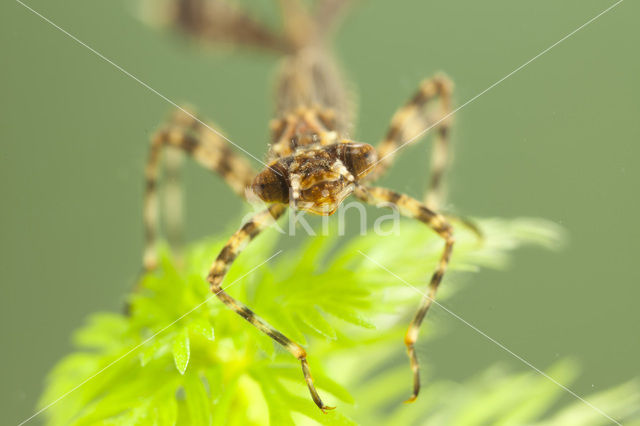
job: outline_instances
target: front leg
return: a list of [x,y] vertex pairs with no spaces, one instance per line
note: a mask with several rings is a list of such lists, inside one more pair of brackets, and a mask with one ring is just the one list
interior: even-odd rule
[[[438,209],[443,199],[443,176],[448,164],[449,139],[451,123],[450,113],[453,84],[447,77],[439,75],[422,82],[419,89],[410,100],[393,115],[386,137],[378,146],[377,150],[379,159],[376,167],[366,179],[371,180],[378,178],[392,165],[396,154],[401,148],[419,138],[432,126],[436,126],[436,138],[431,157],[430,174],[425,204],[432,209]],[[440,99],[439,111],[433,116],[427,112],[430,102]]]
[[[152,139],[145,172],[146,181],[144,198],[143,217],[145,228],[146,245],[144,255],[144,268],[151,271],[156,265],[156,248],[158,217],[157,189],[161,163],[161,154],[167,148],[184,152],[204,167],[221,175],[235,193],[244,197],[246,188],[250,185],[255,173],[247,160],[232,150],[228,143],[221,137],[208,129],[192,116],[178,109],[174,114],[169,124],[156,133]],[[165,216],[171,240],[180,240],[177,234],[181,228],[181,191],[178,179],[178,169],[180,162],[170,155],[167,159],[167,201],[170,205]]]
[[406,402],[412,402],[417,398],[420,388],[419,364],[415,350],[415,344],[417,340],[420,326],[428,310],[435,298],[437,291],[447,267],[452,253],[454,242],[452,228],[444,217],[413,198],[390,190],[378,187],[366,187],[358,185],[353,193],[360,199],[370,204],[377,205],[390,203],[398,207],[399,212],[405,216],[414,218],[424,223],[437,233],[445,242],[444,248],[438,265],[430,280],[428,294],[423,299],[418,310],[409,326],[405,337],[405,341],[413,372],[414,382],[412,395]]
[[229,295],[222,289],[221,284],[228,270],[235,259],[249,242],[262,231],[274,223],[286,210],[286,206],[282,204],[274,204],[267,209],[255,215],[250,221],[245,224],[231,237],[218,256],[211,268],[207,279],[210,284],[211,291],[224,303],[231,309],[259,330],[267,335],[282,346],[300,361],[304,377],[313,400],[320,409],[324,411],[335,408],[324,405],[314,385],[307,360],[306,351],[299,345],[274,328],[258,316],[246,306]]

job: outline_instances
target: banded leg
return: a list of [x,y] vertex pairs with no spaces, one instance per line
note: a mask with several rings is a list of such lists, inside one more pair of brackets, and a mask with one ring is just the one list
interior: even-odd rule
[[[411,99],[393,115],[386,137],[377,147],[379,161],[375,170],[366,179],[374,179],[383,174],[392,164],[397,150],[414,139],[422,132],[437,122],[436,129],[437,134],[434,148],[432,152],[430,174],[428,186],[427,205],[433,209],[438,209],[442,197],[441,190],[442,178],[447,165],[447,156],[451,123],[452,119],[446,115],[450,113],[453,84],[447,77],[440,75],[427,80],[423,81],[419,89]],[[427,110],[431,101],[439,98],[440,104],[440,111],[434,115]]]
[[430,280],[427,296],[423,298],[420,306],[409,326],[405,337],[405,341],[413,372],[414,383],[412,396],[406,402],[412,402],[416,399],[420,389],[419,365],[415,349],[415,345],[419,332],[419,328],[433,301],[450,259],[454,243],[452,228],[444,217],[418,201],[406,195],[397,193],[390,190],[378,187],[365,187],[358,185],[354,193],[357,197],[368,203],[375,205],[390,203],[396,205],[402,215],[414,218],[424,223],[437,233],[445,242],[444,248],[439,263]]
[[449,139],[450,129],[450,118],[445,116],[450,112],[449,108],[443,108],[443,112],[442,117],[446,117],[438,126],[436,130],[436,137],[432,152],[429,172],[428,185],[424,200],[425,205],[434,210],[439,210],[442,206],[445,200],[446,194],[446,189],[444,183],[444,175],[449,164],[449,159],[450,143]]
[[[247,161],[233,151],[223,138],[212,132],[191,116],[179,110],[174,115],[169,125],[157,132],[152,139],[145,174],[146,180],[143,211],[143,216],[145,227],[146,244],[143,263],[146,270],[150,270],[156,267],[156,237],[158,218],[157,192],[161,155],[164,148],[168,147],[180,150],[192,157],[204,167],[221,175],[237,194],[244,196],[245,188],[249,187],[255,173]],[[167,201],[177,202],[181,203],[179,193],[175,189],[176,185],[175,180],[177,163],[173,168],[169,168],[168,179],[170,193]],[[180,214],[180,210],[173,212],[174,216],[169,212],[168,218],[169,231],[178,227],[175,216]],[[169,165],[173,164],[172,160]]]
[[238,46],[259,48],[265,50],[284,52],[289,50],[289,44],[287,39],[277,34],[250,16],[248,12],[226,1],[218,0],[170,0],[163,10],[158,11],[158,2],[154,0],[146,0],[146,11],[152,21],[160,20],[185,34],[203,42],[225,43]]
[[442,213],[449,223],[457,223],[475,235],[477,242],[480,244],[484,243],[485,237],[483,232],[480,228],[478,224],[468,217],[457,215],[450,213]]
[[286,206],[282,204],[274,204],[267,209],[257,214],[234,234],[222,250],[213,264],[207,278],[212,292],[231,309],[251,324],[281,345],[301,362],[303,374],[313,400],[322,411],[334,408],[324,405],[314,385],[307,360],[307,355],[305,350],[259,317],[246,306],[226,293],[221,286],[223,279],[234,260],[248,243],[263,230],[273,224],[286,210]]

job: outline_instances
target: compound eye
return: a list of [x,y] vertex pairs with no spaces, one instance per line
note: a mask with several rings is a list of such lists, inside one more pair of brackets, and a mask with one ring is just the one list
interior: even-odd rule
[[371,172],[374,168],[378,160],[376,151],[374,147],[368,144],[360,143],[348,143],[344,145],[343,157],[343,161],[348,170],[355,178],[357,180],[362,178]]
[[289,189],[283,176],[278,175],[274,170],[268,168],[259,173],[254,179],[252,186],[253,192],[261,199],[266,202],[273,202],[288,203]]

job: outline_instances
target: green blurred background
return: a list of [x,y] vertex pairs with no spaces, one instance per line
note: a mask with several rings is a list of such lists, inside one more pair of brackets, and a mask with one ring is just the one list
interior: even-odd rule
[[[456,114],[454,167],[449,180],[451,203],[457,211],[476,216],[536,216],[550,219],[567,228],[569,244],[558,254],[532,248],[519,252],[510,270],[477,274],[464,291],[448,301],[448,307],[541,369],[566,355],[577,358],[584,372],[573,388],[579,395],[601,390],[637,375],[640,356],[640,294],[639,243],[640,78],[638,3],[627,0]],[[121,309],[124,297],[139,270],[142,245],[141,199],[143,170],[149,136],[171,109],[170,105],[17,3],[10,0],[0,5],[1,67],[0,231],[2,424],[15,424],[32,414],[47,372],[70,348],[71,333],[91,311]],[[421,79],[442,70],[454,79],[456,103],[460,105],[614,3],[600,0],[540,1],[405,1],[363,0],[345,22],[336,39],[337,54],[358,96],[359,114],[354,137],[371,143],[380,139],[394,110],[410,96]],[[271,109],[270,92],[276,57],[201,50],[168,33],[149,28],[136,19],[134,5],[126,2],[29,0],[29,5],[177,103],[188,102],[222,127],[229,137],[260,158],[265,153]],[[428,357],[438,377],[462,380],[495,361],[510,364],[515,371],[529,368],[443,311],[433,310],[430,321],[448,331],[423,357]],[[242,203],[216,178],[190,164],[187,173],[188,238],[220,233],[235,225]],[[416,195],[424,189],[427,142],[407,149],[383,184]],[[267,0],[254,3],[263,12],[271,7]]]

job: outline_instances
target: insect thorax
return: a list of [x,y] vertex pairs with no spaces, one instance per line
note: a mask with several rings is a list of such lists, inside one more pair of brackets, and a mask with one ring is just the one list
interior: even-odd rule
[[337,133],[331,129],[330,115],[326,112],[323,116],[313,109],[302,110],[273,122],[274,141],[270,153],[272,160],[268,167],[256,176],[251,189],[265,202],[288,203],[294,208],[322,215],[329,215],[335,212],[342,201],[353,192],[356,182],[365,175],[377,160],[375,150],[371,145],[353,142],[347,139],[340,139]]

